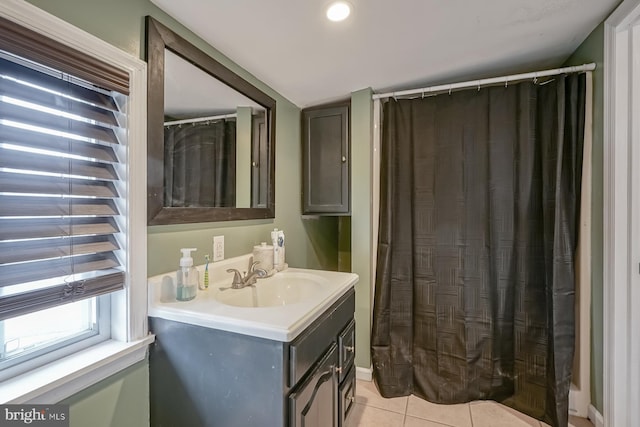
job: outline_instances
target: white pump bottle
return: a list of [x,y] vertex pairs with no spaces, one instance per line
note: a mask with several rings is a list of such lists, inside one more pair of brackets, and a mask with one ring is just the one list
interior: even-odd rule
[[191,256],[191,251],[196,251],[196,248],[183,248],[181,250],[183,255],[180,261],[180,267],[177,271],[177,276],[176,299],[180,301],[188,301],[196,297],[199,282],[199,272],[193,265],[193,259]]

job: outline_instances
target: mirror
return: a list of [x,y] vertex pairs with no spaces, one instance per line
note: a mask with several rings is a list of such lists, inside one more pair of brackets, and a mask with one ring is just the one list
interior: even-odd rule
[[275,213],[275,100],[270,97],[151,17],[147,17],[146,25],[148,74],[148,225],[273,218]]

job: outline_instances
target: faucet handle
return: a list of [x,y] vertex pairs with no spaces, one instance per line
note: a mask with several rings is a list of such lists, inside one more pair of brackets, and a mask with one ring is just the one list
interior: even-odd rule
[[254,271],[255,267],[259,264],[260,264],[260,261],[253,261],[253,258],[250,258],[249,263],[248,273],[250,273]]
[[227,269],[226,271],[229,273],[234,273],[234,277],[232,283],[232,287],[236,287],[238,285],[242,285],[244,284],[243,280],[242,275],[237,269]]

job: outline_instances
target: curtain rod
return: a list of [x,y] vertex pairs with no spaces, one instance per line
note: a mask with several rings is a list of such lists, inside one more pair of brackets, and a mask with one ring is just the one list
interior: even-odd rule
[[413,89],[379,94],[373,94],[372,99],[377,99],[410,95],[419,94],[424,95],[430,93],[449,91],[459,89],[473,87],[481,88],[479,87],[501,83],[506,84],[511,81],[533,79],[560,74],[581,72],[594,70],[596,67],[596,63],[589,63],[578,66],[574,66],[513,75],[468,81],[456,83],[439,85],[417,89]]
[[164,122],[164,126],[173,125],[177,125],[184,124],[201,122],[213,120],[217,120],[229,118],[235,118],[238,114],[228,114],[224,115],[212,116],[198,118],[188,119],[173,121]]

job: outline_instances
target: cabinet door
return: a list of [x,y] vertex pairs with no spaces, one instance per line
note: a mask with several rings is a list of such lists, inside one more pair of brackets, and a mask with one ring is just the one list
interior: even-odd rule
[[349,195],[350,181],[349,167],[350,163],[349,140],[349,105],[344,105],[336,107],[308,110],[303,111],[303,204],[303,214],[322,214],[345,215],[350,213],[350,199]]
[[324,354],[316,368],[311,373],[307,380],[301,384],[289,395],[290,427],[338,427],[338,404],[336,371],[337,359],[337,347],[334,342]]

